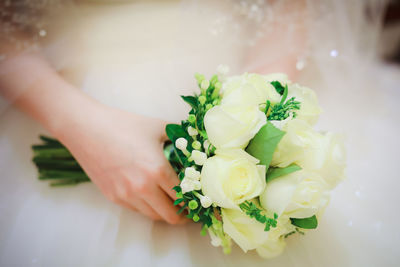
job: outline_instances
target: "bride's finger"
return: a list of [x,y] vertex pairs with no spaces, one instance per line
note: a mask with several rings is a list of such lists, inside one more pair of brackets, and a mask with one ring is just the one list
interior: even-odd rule
[[115,202],[115,203],[125,208],[130,210],[135,211],[137,212],[138,210],[137,208],[124,201],[120,200],[116,201]]
[[175,200],[177,199],[176,194],[176,193],[173,189],[173,187],[178,186],[180,182],[178,177],[174,170],[172,168],[167,160],[164,160],[164,169],[163,174],[160,178],[159,183],[160,187],[166,192],[171,199]]
[[146,200],[155,210],[157,212],[161,215],[164,220],[171,224],[180,224],[185,222],[188,221],[186,218],[181,215],[176,214],[178,213],[178,207],[174,206],[172,201],[168,196],[161,188],[157,187],[155,187],[153,193],[154,198],[150,198]]
[[129,200],[129,201],[124,200],[126,201],[121,200],[121,202],[123,202],[125,206],[129,207],[130,209],[138,211],[148,217],[154,220],[162,220],[162,217],[150,206],[144,201],[142,199],[135,197],[131,197]]

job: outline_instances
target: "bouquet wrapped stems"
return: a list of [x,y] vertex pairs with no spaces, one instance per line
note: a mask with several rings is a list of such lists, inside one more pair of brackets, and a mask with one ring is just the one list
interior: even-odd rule
[[38,138],[44,142],[39,145],[33,145],[32,149],[34,153],[33,162],[37,167],[39,173],[38,178],[41,180],[51,180],[50,186],[58,186],[71,185],[91,181],[82,168],[65,146],[55,139],[42,135]]
[[[84,182],[90,182],[90,179],[74,157],[62,143],[55,139],[41,134],[39,137],[43,144],[32,145],[32,149],[34,153],[33,162],[36,166],[39,174],[38,177],[41,180],[47,180],[51,181],[50,186],[58,186],[75,185]],[[181,168],[179,160],[175,154],[172,143],[170,141],[165,143],[164,148],[164,154],[176,172]]]

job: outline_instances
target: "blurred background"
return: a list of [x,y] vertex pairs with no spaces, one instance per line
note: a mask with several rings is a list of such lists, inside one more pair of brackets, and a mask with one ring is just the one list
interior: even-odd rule
[[390,63],[396,64],[400,64],[400,0],[391,0],[388,4],[385,12],[382,32],[380,38],[379,46],[378,50],[379,55],[386,61]]

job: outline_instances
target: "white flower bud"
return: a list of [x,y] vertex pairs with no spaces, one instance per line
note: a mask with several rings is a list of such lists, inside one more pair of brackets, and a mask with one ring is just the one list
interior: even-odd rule
[[211,239],[211,242],[212,246],[217,247],[221,246],[222,242],[220,238],[214,238],[216,239]]
[[185,169],[185,178],[193,179],[194,180],[198,180],[200,179],[200,175],[201,175],[199,171],[198,172],[195,168],[191,167],[189,167]]
[[200,190],[201,189],[201,185],[200,181],[193,180],[194,191],[195,190]]
[[201,87],[202,90],[207,90],[210,84],[209,80],[205,79],[201,82],[200,88]]
[[186,139],[181,137],[182,138],[178,138],[175,143],[176,147],[181,150],[183,151],[186,150],[187,146],[188,143]]
[[210,144],[209,140],[205,140],[203,144],[203,146],[206,152],[209,150],[211,143]]
[[182,194],[186,194],[185,193],[193,191],[195,188],[195,183],[194,185],[193,180],[184,178],[181,183],[180,186],[182,190]]
[[191,136],[195,136],[199,134],[198,133],[197,129],[193,128],[194,127],[189,126],[187,130],[189,135]]
[[212,201],[211,198],[210,198],[207,196],[200,196],[202,195],[199,196],[202,207],[207,208],[211,206],[212,205]]
[[191,157],[194,161],[196,165],[198,165],[202,166],[205,162],[207,159],[207,155],[203,152],[201,152],[197,150],[193,150],[192,153]]
[[208,229],[209,234],[211,239],[211,244],[215,247],[221,246],[222,242],[222,240],[212,231],[214,230]]

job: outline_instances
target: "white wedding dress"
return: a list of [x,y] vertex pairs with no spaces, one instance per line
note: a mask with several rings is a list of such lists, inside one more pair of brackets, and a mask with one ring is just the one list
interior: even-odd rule
[[[212,247],[208,237],[201,237],[199,225],[172,226],[162,223],[154,223],[140,214],[122,208],[108,201],[92,183],[86,183],[75,187],[53,188],[37,180],[30,145],[38,141],[37,134],[46,133],[41,126],[13,107],[3,105],[3,112],[0,117],[0,266],[262,266],[400,266],[400,240],[399,221],[400,185],[398,161],[400,123],[399,119],[400,73],[398,69],[378,63],[374,54],[379,28],[377,8],[370,11],[368,24],[364,20],[364,4],[341,1],[309,1],[306,8],[309,32],[306,36],[306,44],[296,63],[300,73],[296,80],[316,90],[324,111],[318,125],[319,129],[343,133],[346,138],[348,161],[347,180],[334,190],[330,204],[317,230],[311,231],[304,236],[290,236],[285,252],[273,260],[263,260],[252,252],[245,254],[235,246],[230,256],[224,255],[221,249]],[[262,1],[123,1],[82,1],[75,5],[69,4],[56,16],[50,17],[48,27],[40,33],[47,38],[43,49],[51,61],[69,81],[100,101],[125,110],[176,122],[186,116],[187,108],[179,96],[197,91],[193,75],[196,71],[210,76],[221,63],[230,65],[230,74],[237,74],[259,65],[267,65],[278,52],[297,48],[297,44],[288,38],[277,46],[275,51],[260,54],[248,62],[246,56],[260,36],[268,35],[268,28],[278,16],[285,23],[290,23],[291,13],[276,13],[274,8]],[[275,5],[288,6],[292,1],[276,1]]]

